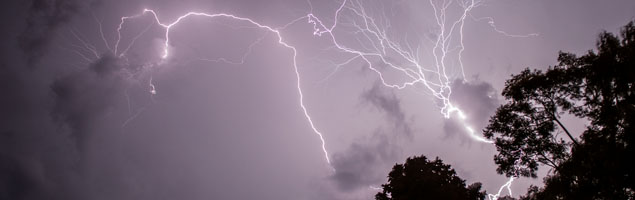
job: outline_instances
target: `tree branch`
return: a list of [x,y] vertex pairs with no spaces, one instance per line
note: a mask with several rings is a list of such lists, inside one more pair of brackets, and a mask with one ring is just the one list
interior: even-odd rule
[[[577,141],[570,133],[566,128],[560,121],[556,115],[555,116],[556,109],[548,109],[552,107],[547,107],[543,101],[539,100],[538,100],[542,105],[546,112],[548,112],[552,118],[552,120],[556,121],[557,123],[564,131],[572,141],[573,142],[575,146],[579,146],[579,144]],[[549,99],[555,106],[555,103],[552,98],[549,98]]]
[[547,157],[540,151],[540,155],[542,156],[544,160],[548,161],[548,163],[544,163],[544,162],[542,163],[548,165],[555,169],[558,168],[558,164],[557,166],[554,161],[553,161]]
[[579,146],[579,143],[577,141],[564,126],[553,113],[550,112],[551,115],[553,120],[555,120],[557,123],[564,131],[576,146]]

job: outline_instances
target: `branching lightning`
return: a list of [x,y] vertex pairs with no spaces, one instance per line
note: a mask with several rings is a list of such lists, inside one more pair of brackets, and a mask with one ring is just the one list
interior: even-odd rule
[[[328,27],[317,17],[313,13],[308,14],[309,23],[314,25],[314,35],[321,36],[325,35],[331,39],[336,48],[343,52],[353,54],[352,58],[342,64],[346,64],[356,59],[361,59],[368,65],[370,69],[377,73],[383,85],[395,89],[403,89],[409,86],[420,84],[443,104],[441,112],[445,118],[450,118],[453,113],[457,114],[469,136],[478,141],[488,143],[494,143],[475,134],[475,132],[465,121],[466,117],[464,112],[450,102],[451,86],[451,81],[446,69],[447,55],[450,50],[450,41],[458,31],[460,43],[457,47],[459,51],[459,66],[464,78],[463,65],[460,56],[464,48],[463,43],[463,26],[469,11],[478,5],[478,1],[472,0],[462,5],[464,9],[460,18],[452,22],[450,26],[446,26],[446,10],[453,1],[448,1],[439,6],[433,1],[429,1],[435,11],[436,21],[440,31],[432,49],[435,65],[431,67],[422,66],[418,52],[413,51],[409,45],[407,50],[398,43],[391,40],[384,30],[377,24],[375,19],[369,16],[359,1],[351,1],[349,6],[345,0],[335,13],[335,20],[332,26]],[[338,16],[345,10],[349,11],[361,19],[361,25],[354,24],[359,32],[365,35],[374,48],[360,50],[347,47],[340,43],[333,31],[337,28]],[[376,68],[372,61],[374,58],[393,69],[403,73],[409,80],[399,83],[389,83],[382,72]],[[393,56],[397,56],[404,60],[405,64],[395,63],[388,58],[389,54]],[[427,74],[431,74],[437,78],[430,81]],[[403,66],[414,66],[414,68],[405,67]]]
[[491,200],[497,200],[500,196],[504,189],[506,188],[509,195],[512,196],[512,192],[511,187],[512,184],[515,179],[515,177],[510,177],[508,181],[505,184],[501,186],[496,194],[488,194],[488,199]]
[[[211,18],[228,18],[234,20],[246,22],[254,26],[274,34],[277,36],[279,44],[293,51],[293,64],[297,80],[297,87],[299,96],[300,106],[311,128],[319,137],[322,143],[321,147],[326,160],[330,165],[330,159],[329,159],[325,141],[323,134],[317,129],[304,103],[304,96],[301,88],[301,78],[297,64],[297,49],[285,42],[279,30],[279,29],[273,28],[269,26],[263,25],[249,18],[239,17],[231,14],[221,13],[211,14],[199,12],[189,12],[179,17],[171,23],[162,23],[155,11],[150,9],[144,9],[142,13],[134,16],[122,17],[117,30],[118,34],[117,42],[115,46],[115,52],[117,52],[118,46],[121,36],[121,30],[126,20],[144,15],[149,13],[153,16],[156,23],[165,28],[165,39],[162,58],[167,59],[169,55],[170,32],[171,28],[187,18],[195,16]],[[151,93],[156,94],[155,86],[151,84]],[[288,23],[291,24],[301,19],[300,18]],[[118,55],[122,56],[125,51]],[[287,26],[284,26],[280,29],[284,29]],[[244,63],[244,56],[242,61]],[[226,61],[225,59],[220,61]]]
[[[311,12],[293,20],[281,27],[276,28],[259,23],[255,20],[226,13],[189,12],[168,23],[161,21],[156,11],[151,9],[144,9],[141,13],[130,16],[121,17],[116,30],[117,36],[114,45],[109,45],[102,31],[102,24],[98,20],[101,37],[109,50],[117,57],[124,57],[135,41],[155,24],[161,26],[165,30],[161,58],[165,60],[169,59],[171,53],[169,49],[171,40],[170,35],[171,30],[181,22],[191,17],[201,17],[211,19],[222,18],[245,23],[276,36],[278,44],[293,52],[292,56],[300,107],[313,132],[319,137],[326,162],[331,163],[324,136],[316,126],[305,104],[297,58],[298,53],[296,48],[285,41],[281,31],[292,24],[305,20],[313,27],[313,35],[317,37],[327,37],[337,51],[351,56],[344,62],[337,64],[335,70],[329,76],[336,72],[339,68],[358,61],[367,64],[368,68],[377,74],[379,79],[384,86],[400,90],[407,88],[422,89],[435,98],[440,105],[440,112],[447,119],[454,116],[457,121],[461,123],[469,137],[479,142],[494,143],[478,135],[466,120],[468,116],[451,101],[452,88],[450,82],[458,77],[452,75],[448,70],[451,66],[451,61],[457,62],[461,80],[466,81],[462,54],[465,49],[463,45],[465,20],[468,16],[478,21],[483,20],[488,20],[488,24],[497,32],[510,37],[525,37],[534,36],[538,34],[520,35],[512,35],[498,29],[494,24],[492,17],[475,18],[469,13],[475,8],[479,6],[480,0],[462,0],[457,2],[450,0],[429,0],[435,17],[434,21],[438,29],[434,38],[428,38],[432,46],[430,50],[432,59],[431,66],[424,65],[421,58],[420,45],[413,49],[407,41],[405,45],[392,39],[387,32],[386,25],[373,18],[359,0],[343,0],[334,13],[332,24],[329,26],[315,14]],[[121,47],[121,32],[127,20],[150,15],[153,19],[153,23],[148,25],[142,32],[138,33],[125,48]],[[339,26],[347,26],[355,30],[355,35],[362,35],[358,41],[363,44],[361,48],[355,48],[345,45],[336,32]],[[92,61],[87,54],[100,58],[95,46],[86,42],[74,32],[71,32],[82,45],[78,46],[86,52],[75,52],[88,62]],[[242,56],[240,61],[232,61],[223,58],[203,60],[233,64],[243,64],[250,53],[253,46],[262,40],[264,36],[249,46],[248,51]],[[493,200],[498,199],[504,189],[511,195],[511,185],[516,177],[512,177],[499,189],[497,194],[489,194],[488,199]],[[379,66],[386,66],[392,72],[396,72],[404,76],[405,80],[397,81],[387,78],[386,71]],[[457,19],[449,19],[448,10],[453,4],[461,8],[461,12]],[[151,77],[148,84],[150,96],[158,94]],[[349,14],[348,19],[352,19],[350,23],[342,24],[342,18],[344,14]],[[139,111],[129,119],[125,121],[124,126],[139,114]],[[456,58],[452,59],[450,54],[455,54]],[[400,62],[395,61],[396,57]]]
[[[423,84],[427,90],[443,104],[441,112],[445,118],[450,118],[454,112],[472,139],[480,142],[489,143],[493,142],[477,135],[474,129],[465,122],[467,117],[462,110],[452,104],[450,100],[451,90],[451,83],[446,69],[447,57],[451,47],[450,41],[458,31],[459,36],[458,53],[458,60],[463,79],[465,80],[464,66],[461,57],[464,48],[463,41],[463,33],[465,20],[471,10],[479,5],[477,0],[462,2],[463,12],[459,19],[451,22],[448,28],[446,21],[446,11],[453,1],[443,1],[441,5],[437,5],[434,1],[429,0],[434,11],[437,24],[440,31],[432,49],[435,65],[427,68],[421,65],[418,51],[413,51],[411,47],[407,46],[408,50],[404,49],[400,44],[390,39],[385,30],[381,29],[374,18],[369,16],[359,1],[352,1],[350,6],[345,0],[335,12],[335,20],[332,26],[328,27],[317,17],[311,13],[308,15],[309,23],[314,24],[314,35],[320,36],[327,35],[338,49],[344,52],[355,54],[352,58],[341,64],[336,65],[336,69],[356,59],[361,59],[368,65],[370,69],[377,73],[383,85],[395,89],[401,89],[418,84]],[[333,31],[337,27],[338,17],[345,8],[362,19],[362,25],[355,25],[359,32],[364,34],[373,47],[363,50],[349,48],[340,44]],[[384,77],[381,71],[374,67],[371,58],[376,58],[384,64],[400,72],[411,79],[399,84],[389,83]],[[497,200],[505,187],[512,196],[511,185],[515,178],[511,177],[500,189],[497,194],[488,194],[489,200]],[[407,62],[407,64],[399,64],[389,61],[387,51],[391,51]],[[498,32],[511,37],[521,37],[516,35],[510,35],[496,28],[492,18],[488,18],[490,25]],[[425,73],[431,73],[437,76],[437,80],[429,80]],[[415,69],[408,68],[403,66],[414,66]]]

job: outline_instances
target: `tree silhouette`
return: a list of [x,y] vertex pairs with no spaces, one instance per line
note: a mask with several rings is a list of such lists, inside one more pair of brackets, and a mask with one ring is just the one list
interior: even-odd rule
[[[508,102],[499,107],[484,131],[485,138],[494,139],[498,152],[494,157],[498,173],[513,176],[535,177],[539,165],[550,166],[550,174],[544,180],[545,186],[542,188],[531,186],[525,199],[635,199],[634,161],[635,155],[633,144],[634,140],[633,125],[635,121],[635,28],[632,20],[620,32],[620,38],[610,33],[604,32],[599,35],[597,49],[579,57],[570,53],[560,53],[558,60],[559,64],[544,71],[527,69],[507,80],[502,94]],[[561,117],[566,114],[586,120],[588,124],[585,131],[576,138],[561,121]]]
[[485,191],[481,192],[481,183],[475,183],[466,187],[465,181],[458,177],[450,165],[446,165],[438,158],[430,162],[424,155],[412,157],[406,160],[405,164],[396,164],[393,168],[388,177],[388,183],[382,185],[383,191],[376,194],[375,200],[404,200],[437,199],[446,199],[450,200],[459,199],[485,199]]

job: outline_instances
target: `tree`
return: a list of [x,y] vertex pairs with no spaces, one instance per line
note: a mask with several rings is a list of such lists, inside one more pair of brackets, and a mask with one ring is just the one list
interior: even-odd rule
[[[560,53],[558,60],[559,64],[544,71],[526,69],[508,80],[502,93],[507,102],[499,107],[484,131],[484,137],[494,140],[498,153],[494,158],[498,173],[513,176],[536,177],[536,172],[541,165],[550,167],[550,173],[544,180],[545,186],[541,188],[533,186],[529,190],[526,199],[635,199],[634,133],[633,126],[635,122],[635,27],[632,20],[620,32],[620,38],[610,33],[604,32],[599,35],[597,49],[579,57],[570,53]],[[587,129],[575,138],[562,122],[561,117],[566,114],[588,121]]]
[[404,200],[437,199],[447,199],[451,200],[456,199],[485,199],[485,191],[481,192],[481,183],[475,183],[466,187],[465,181],[458,177],[450,165],[446,165],[437,157],[434,161],[429,161],[424,155],[407,158],[405,164],[396,164],[393,168],[388,177],[388,183],[382,185],[383,191],[376,194],[375,200]]

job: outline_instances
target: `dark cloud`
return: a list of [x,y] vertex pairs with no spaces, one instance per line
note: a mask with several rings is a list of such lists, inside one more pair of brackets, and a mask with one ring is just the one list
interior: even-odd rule
[[121,64],[118,59],[110,54],[105,54],[86,69],[80,70],[54,81],[51,86],[55,99],[55,104],[53,110],[53,115],[57,118],[63,121],[65,125],[69,126],[72,132],[72,136],[76,139],[77,147],[80,148],[85,142],[86,138],[91,131],[90,128],[95,125],[92,123],[108,111],[112,109],[118,104],[120,104],[124,96],[127,80],[123,77],[121,72],[126,69]]
[[[88,199],[95,196],[87,192],[96,187],[103,187],[104,183],[92,183],[91,179],[95,177],[95,173],[86,173],[86,169],[95,165],[87,162],[88,158],[95,155],[86,148],[97,143],[90,140],[98,134],[105,133],[112,134],[119,131],[117,121],[107,120],[107,116],[117,116],[113,109],[122,103],[124,90],[128,87],[129,82],[123,72],[128,71],[120,61],[107,53],[85,68],[79,69],[50,81],[46,81],[50,75],[40,73],[17,64],[11,65],[3,64],[0,70],[0,89],[6,94],[0,100],[1,120],[3,124],[0,128],[0,181],[0,199]],[[105,169],[118,163],[113,162],[106,164],[99,164]],[[116,180],[122,176],[113,176],[109,179]],[[106,152],[114,149],[100,149]],[[108,158],[102,157],[98,159],[112,160]]]
[[46,135],[41,132],[25,130],[19,130],[17,131],[9,131],[0,133],[1,145],[0,149],[3,153],[0,156],[0,193],[0,199],[76,199],[77,191],[72,183],[74,175],[73,168],[73,160],[68,158],[73,158],[73,150],[64,145],[65,141],[63,137],[52,135]]
[[[490,117],[494,112],[500,103],[497,92],[490,83],[478,80],[467,82],[457,79],[452,84],[452,95],[451,97],[452,103],[463,111],[467,118],[466,120],[471,127],[476,131],[475,135],[482,136],[480,131],[485,126]],[[467,134],[464,125],[458,120],[458,116],[453,116],[449,119],[445,119],[443,127],[446,136],[453,136],[459,134]]]
[[29,65],[35,64],[40,57],[44,55],[46,49],[50,43],[51,39],[55,37],[55,33],[58,28],[69,21],[74,15],[78,13],[88,5],[91,0],[81,1],[83,0],[31,0],[26,20],[26,26],[22,33],[18,36],[19,46],[25,54]]
[[384,180],[385,172],[379,166],[384,166],[395,161],[398,156],[399,150],[392,139],[385,133],[377,131],[369,137],[355,142],[344,152],[333,156],[333,166],[335,169],[335,174],[331,177],[335,182],[338,188],[343,191],[349,191],[361,188],[367,188],[372,185],[376,185]]
[[387,119],[391,122],[390,124],[394,125],[396,133],[404,134],[409,137],[411,137],[413,133],[407,121],[405,113],[400,104],[400,101],[397,97],[393,92],[389,92],[381,83],[376,83],[372,88],[364,92],[361,97],[363,102],[369,103],[374,107],[385,113]]
[[37,75],[22,71],[23,66],[17,65],[2,64],[0,68],[0,90],[4,93],[0,101],[0,120],[2,124],[0,131],[0,199],[75,199],[72,185],[74,173],[68,169],[73,169],[73,163],[77,159],[75,149],[71,147],[71,141],[51,118],[50,114],[52,102],[50,98],[50,90],[46,87],[41,87],[42,80],[36,79]]
[[372,88],[364,92],[361,96],[362,102],[367,103],[384,114],[387,121],[388,128],[382,128],[384,124],[376,124],[370,125],[379,127],[369,136],[363,137],[352,144],[346,151],[339,154],[335,154],[333,158],[333,166],[335,169],[335,173],[332,177],[339,189],[343,191],[349,191],[361,188],[367,188],[372,185],[374,186],[378,185],[384,181],[385,173],[383,169],[388,168],[396,161],[400,154],[400,150],[397,139],[401,136],[411,137],[413,133],[406,119],[406,115],[401,107],[400,102],[396,95],[381,85],[381,83],[376,83]]

